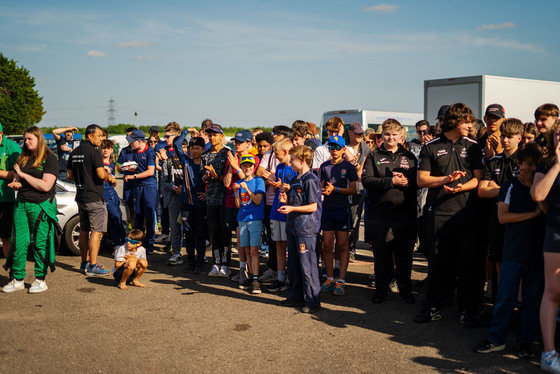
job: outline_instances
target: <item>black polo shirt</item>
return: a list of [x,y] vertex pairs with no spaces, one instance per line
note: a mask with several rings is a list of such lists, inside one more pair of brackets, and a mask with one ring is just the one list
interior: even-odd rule
[[[431,176],[447,176],[451,174],[455,171],[463,171],[467,174],[448,186],[453,187],[460,183],[464,184],[473,178],[475,170],[483,170],[482,157],[482,152],[477,142],[466,137],[462,137],[454,143],[442,133],[439,137],[424,145],[420,153],[418,171],[429,171]],[[477,197],[477,190],[465,191],[453,194],[446,193],[443,186],[435,188],[430,188],[428,192],[425,208],[425,212],[440,215],[456,215],[473,214],[475,210],[475,205]]]
[[76,196],[75,200],[80,203],[94,202],[99,201],[104,201],[104,181],[97,176],[97,168],[103,168],[104,166],[100,149],[95,148],[89,140],[82,140],[79,147],[75,148],[70,155],[68,162],[68,170],[72,171],[77,190]]
[[[488,161],[484,167],[481,179],[481,181],[486,181],[493,180],[499,187],[505,182],[511,180],[517,173],[517,158],[518,152],[516,151],[508,158],[503,153],[493,157]],[[483,208],[488,212],[489,218],[489,223],[495,226],[499,224],[497,213],[497,203],[496,198],[491,198],[489,199],[481,199]]]

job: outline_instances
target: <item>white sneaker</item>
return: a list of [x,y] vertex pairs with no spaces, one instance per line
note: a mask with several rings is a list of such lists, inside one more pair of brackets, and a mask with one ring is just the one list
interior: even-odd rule
[[3,292],[8,293],[14,292],[16,291],[25,289],[24,281],[22,280],[18,280],[14,279],[4,286],[2,289]]
[[163,234],[159,234],[154,240],[155,243],[161,243],[169,240],[169,235]]
[[258,280],[260,283],[264,283],[271,282],[277,279],[277,272],[272,270],[273,269],[267,269],[258,279]]
[[220,267],[219,269],[218,265],[213,265],[210,272],[209,271],[208,276],[213,277],[217,277],[220,271]]
[[558,353],[554,352],[555,353],[545,355],[545,353],[542,353],[541,358],[541,369],[548,372],[553,373],[560,373],[560,359],[558,355]]
[[33,282],[33,283],[28,292],[33,294],[36,293],[40,293],[45,291],[48,290],[48,287],[45,281],[37,279]]
[[219,277],[226,277],[226,278],[230,276],[231,272],[231,269],[230,271],[229,267],[222,265],[219,271],[218,276]]

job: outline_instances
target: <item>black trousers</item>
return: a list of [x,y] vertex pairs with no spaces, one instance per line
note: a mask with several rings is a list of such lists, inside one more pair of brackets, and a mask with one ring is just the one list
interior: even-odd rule
[[425,218],[426,239],[429,252],[429,266],[428,287],[424,307],[440,307],[443,301],[449,298],[455,283],[457,288],[457,296],[460,312],[465,311],[472,314],[476,313],[477,309],[475,290],[478,280],[478,271],[474,271],[479,268],[481,259],[475,250],[475,240],[476,233],[472,230],[476,227],[474,223],[475,217],[471,215],[458,215],[450,216],[427,214]]
[[[225,205],[207,205],[206,210],[208,229],[212,245],[212,249],[214,264],[219,266],[221,265],[230,266],[231,256],[231,252],[229,247],[227,244],[227,235],[228,233],[226,229]],[[229,233],[229,237],[231,238],[231,233]]]
[[361,192],[352,196],[352,204],[350,208],[352,224],[352,230],[349,236],[349,248],[351,253],[356,253],[356,247],[359,236],[360,222],[362,214],[365,197],[365,190],[362,190]]
[[391,280],[395,278],[401,292],[409,292],[411,288],[411,276],[413,251],[417,233],[416,228],[416,222],[412,216],[410,220],[402,219],[377,219],[368,221],[367,227],[373,247],[375,259],[376,290],[383,294],[387,293]]
[[270,215],[272,206],[265,204],[265,216],[263,224],[264,233],[266,237],[269,249],[269,257],[267,263],[268,268],[274,271],[278,271],[276,248],[275,241],[272,240],[270,225]]
[[205,206],[198,206],[182,203],[181,208],[181,212],[183,224],[183,229],[185,233],[185,245],[189,263],[193,264],[195,263],[204,264],[205,246],[207,231],[206,208]]

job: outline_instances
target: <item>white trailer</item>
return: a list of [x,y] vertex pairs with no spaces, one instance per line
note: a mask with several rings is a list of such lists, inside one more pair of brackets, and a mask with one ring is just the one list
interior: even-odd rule
[[496,103],[500,104],[504,107],[506,116],[517,118],[524,122],[534,122],[534,109],[545,103],[560,104],[560,82],[535,80],[485,75],[476,76],[429,80],[424,80],[424,109],[425,119],[434,124],[439,109],[442,105],[462,102],[472,109],[477,119],[483,119],[485,109],[488,105]]
[[339,117],[344,121],[346,130],[354,122],[358,122],[362,125],[363,129],[372,128],[376,129],[384,121],[389,118],[397,119],[403,126],[407,128],[408,136],[407,135],[408,141],[415,137],[415,124],[424,118],[422,113],[392,112],[357,109],[351,109],[347,110],[337,110],[325,112],[322,117],[320,123],[320,132],[322,141],[326,141],[326,129],[324,129],[324,125],[330,118],[335,116]]

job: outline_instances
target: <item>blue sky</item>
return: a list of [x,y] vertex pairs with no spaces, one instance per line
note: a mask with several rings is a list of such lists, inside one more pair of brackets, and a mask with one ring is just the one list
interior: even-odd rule
[[9,1],[0,2],[0,52],[27,68],[36,79],[36,87],[42,97],[46,113],[39,126],[86,126],[91,123],[107,124],[108,99],[114,98],[117,123],[136,123],[135,111],[142,125],[163,125],[175,120],[183,126],[197,126],[207,117],[225,126],[269,126],[292,123],[297,118],[319,123],[323,111],[354,108],[393,111],[421,112],[423,108],[423,80],[484,74],[560,81],[559,59],[560,1],[408,1],[382,2],[362,0],[284,1],[184,1],[162,0],[155,2],[121,1]]

